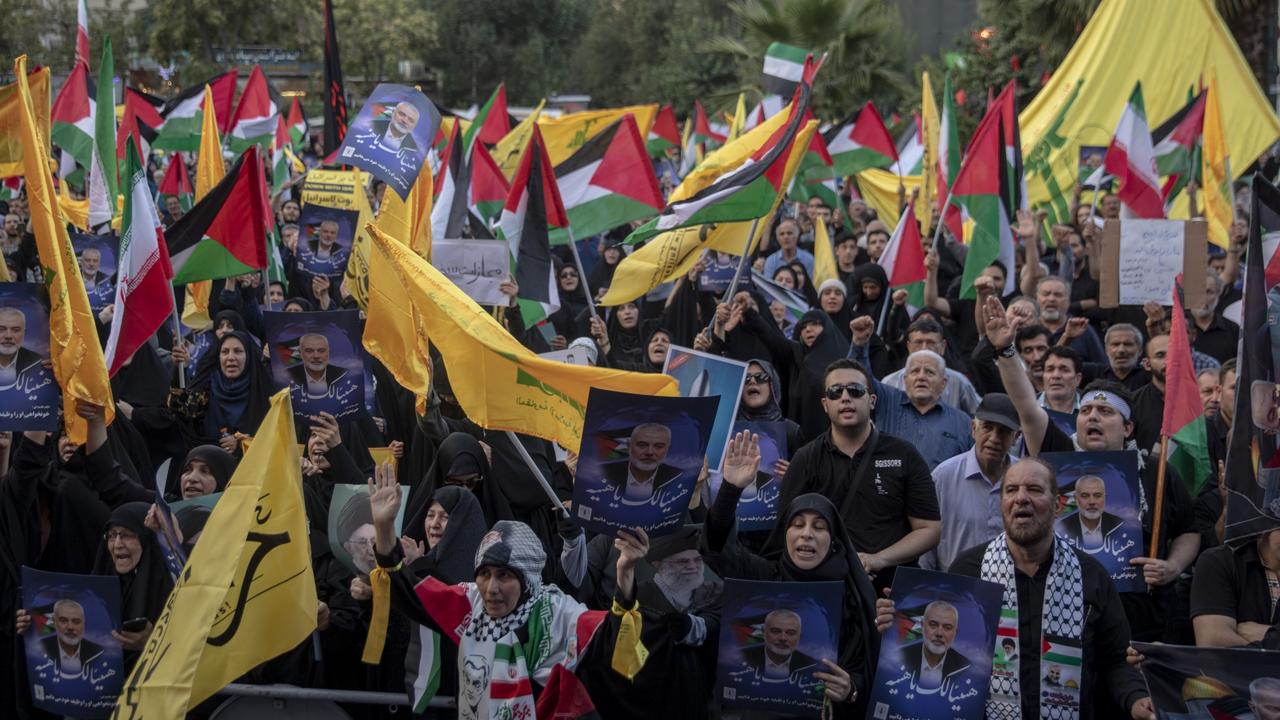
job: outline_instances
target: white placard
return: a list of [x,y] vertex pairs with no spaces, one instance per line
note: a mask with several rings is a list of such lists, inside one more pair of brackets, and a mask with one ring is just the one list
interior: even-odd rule
[[1184,269],[1185,235],[1185,223],[1180,220],[1143,220],[1135,219],[1122,221],[1119,254],[1119,301],[1121,305],[1141,305],[1149,301],[1168,306],[1174,279]]
[[431,260],[433,265],[478,304],[505,306],[509,301],[508,297],[499,291],[499,286],[510,274],[509,250],[506,242],[498,240],[460,239],[437,239],[432,243]]

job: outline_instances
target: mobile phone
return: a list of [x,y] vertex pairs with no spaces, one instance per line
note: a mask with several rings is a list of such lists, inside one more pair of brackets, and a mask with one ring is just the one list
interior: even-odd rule
[[144,630],[149,621],[146,617],[140,617],[126,621],[121,624],[121,630],[127,632],[139,632]]

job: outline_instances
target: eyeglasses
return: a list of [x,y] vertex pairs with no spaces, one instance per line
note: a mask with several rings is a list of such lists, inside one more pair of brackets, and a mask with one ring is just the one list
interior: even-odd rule
[[771,378],[769,374],[765,372],[758,372],[756,373],[749,373],[745,375],[745,383],[748,384],[754,383],[759,384],[771,384]]
[[833,401],[839,400],[846,390],[849,394],[852,399],[858,399],[863,397],[868,394],[868,390],[865,384],[859,383],[850,383],[846,384],[839,384],[828,387],[823,391],[826,398]]
[[112,530],[104,533],[103,538],[105,542],[109,542],[127,540],[137,540],[139,536],[136,534],[131,532],[120,530]]
[[564,272],[559,275],[560,279],[573,278],[577,278],[578,274],[575,272]]

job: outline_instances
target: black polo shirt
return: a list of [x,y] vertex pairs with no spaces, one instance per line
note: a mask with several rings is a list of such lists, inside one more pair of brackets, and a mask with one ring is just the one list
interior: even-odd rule
[[[1147,694],[1143,681],[1134,667],[1127,664],[1125,655],[1130,639],[1130,631],[1119,596],[1107,572],[1097,561],[1078,550],[1073,549],[1080,562],[1084,600],[1085,623],[1082,634],[1082,673],[1080,719],[1092,718],[1098,701],[1093,695],[1099,677],[1107,680],[1101,684],[1110,692],[1112,700],[1126,709]],[[1040,662],[1044,598],[1051,562],[1043,562],[1033,577],[1015,569],[1018,610],[1018,628],[1020,652],[1019,678],[1023,718],[1040,717],[1039,697],[1041,673]],[[981,579],[981,564],[989,542],[962,552],[948,570],[952,573]]]
[[1131,391],[1135,393],[1151,381],[1151,373],[1141,367],[1135,367],[1122,379],[1114,371],[1109,363],[1097,363],[1085,362],[1083,367],[1081,387],[1087,386],[1092,380],[1101,379],[1116,382],[1124,386]]
[[1133,437],[1139,450],[1158,459],[1158,449],[1163,420],[1165,393],[1153,384],[1147,384],[1134,393],[1133,407],[1131,409],[1131,418],[1134,423]]
[[1220,615],[1234,618],[1238,622],[1252,622],[1270,625],[1280,624],[1280,608],[1272,609],[1266,573],[1258,555],[1256,541],[1252,541],[1236,550],[1227,545],[1220,545],[1203,552],[1196,563],[1190,601],[1190,614],[1192,618],[1204,615]]
[[1217,315],[1207,329],[1201,330],[1197,327],[1196,338],[1192,345],[1193,349],[1217,359],[1221,363],[1237,356],[1239,333],[1239,327],[1235,322]]

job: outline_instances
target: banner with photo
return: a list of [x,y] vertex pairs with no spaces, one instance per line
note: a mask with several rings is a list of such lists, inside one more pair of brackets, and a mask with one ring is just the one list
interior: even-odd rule
[[1059,488],[1058,509],[1055,529],[1069,544],[1094,558],[1108,571],[1119,592],[1145,592],[1147,588],[1140,567],[1130,565],[1129,560],[1145,555],[1140,512],[1142,493],[1137,451],[1132,451],[1043,453],[1040,457],[1057,470]]
[[118,237],[114,235],[96,235],[72,232],[70,236],[75,253],[79,263],[82,277],[91,308],[96,311],[107,305],[114,303],[115,297],[116,275],[118,248]]
[[[743,490],[737,508],[738,530],[743,531],[771,530],[776,523],[783,476],[774,472],[778,460],[789,460],[790,452],[787,442],[786,422],[780,421],[738,421],[733,424],[732,434],[744,431],[758,435],[761,459],[755,482]],[[717,496],[723,480],[720,472],[711,472],[709,477],[710,495],[713,500]]]
[[51,367],[45,367],[49,359],[49,302],[46,287],[35,283],[0,283],[0,432],[43,431],[57,431],[61,408],[61,391]]
[[897,570],[890,593],[895,605],[894,621],[882,637],[880,655],[869,706],[870,715],[881,720],[979,720],[983,718],[993,667],[993,654],[1003,665],[1017,657],[1017,640],[1011,637],[1001,638],[1002,645],[993,653],[1000,616],[1003,589],[999,584],[946,573],[904,567]]
[[720,402],[707,447],[708,466],[711,471],[720,471],[738,407],[748,366],[747,363],[718,356],[671,344],[664,363],[663,373],[677,379],[681,397],[719,397]]
[[1159,720],[1272,720],[1280,716],[1280,652],[1249,648],[1208,648],[1134,642],[1133,647],[1145,657],[1139,668],[1144,677]]
[[439,113],[432,102],[421,92],[409,86],[383,83],[375,87],[350,125],[337,154],[341,162],[366,170],[383,181],[403,199],[407,197],[424,165],[441,121]]
[[334,279],[342,277],[346,271],[357,229],[359,211],[342,209],[309,203],[302,207],[298,222],[299,235],[295,251],[299,270],[314,276],[324,276]]
[[726,707],[783,713],[787,717],[820,718],[825,693],[824,684],[814,676],[814,672],[830,672],[821,660],[837,661],[844,587],[842,582],[780,582],[752,581],[728,578],[724,583],[715,697]]
[[[335,557],[349,570],[366,578],[376,564],[374,553],[374,543],[375,535],[369,502],[368,485],[338,484],[334,485],[328,513],[327,532],[329,547]],[[407,504],[408,486],[401,486],[401,504],[395,520],[395,535],[400,537]]]
[[45,572],[24,566],[22,570],[22,605],[31,616],[31,624],[25,634],[24,651],[32,701],[36,708],[56,715],[84,718],[104,718],[110,716],[124,684],[123,649],[111,633],[122,624],[120,582],[116,576],[95,576]]
[[366,370],[365,353],[360,341],[361,335],[359,312],[352,310],[304,313],[263,312],[263,320],[269,348],[271,373],[277,388],[290,388],[293,409],[300,425],[306,427],[310,425],[309,417],[325,411],[340,420],[358,415],[364,408],[366,396],[372,397],[370,375]]
[[714,397],[687,398],[630,394],[590,388],[572,497],[577,522],[588,530],[612,536],[618,528],[641,527],[652,536],[670,533],[680,527],[707,452],[708,440],[721,399]]

